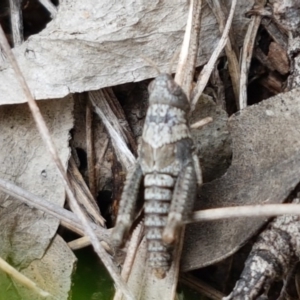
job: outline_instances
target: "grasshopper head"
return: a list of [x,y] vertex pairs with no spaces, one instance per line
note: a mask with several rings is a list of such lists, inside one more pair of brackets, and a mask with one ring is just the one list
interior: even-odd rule
[[171,75],[167,74],[162,74],[157,77],[150,83],[148,87],[149,95],[149,105],[156,104],[164,104],[179,108],[187,112],[191,109],[187,98],[184,92],[178,84],[177,85]]

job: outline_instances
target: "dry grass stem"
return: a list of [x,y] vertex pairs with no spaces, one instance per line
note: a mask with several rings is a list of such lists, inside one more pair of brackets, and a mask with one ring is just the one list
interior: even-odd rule
[[49,0],[39,0],[39,1],[50,13],[52,18],[54,18],[56,16],[57,12],[57,7]]
[[199,121],[194,123],[191,125],[190,126],[191,129],[195,129],[203,127],[208,124],[212,122],[214,120],[210,117],[207,117]]
[[93,143],[93,131],[92,127],[93,121],[93,114],[91,105],[90,101],[87,101],[86,108],[86,141],[87,157],[88,177],[89,189],[94,199],[95,198],[96,198],[97,189],[96,187],[95,164],[94,144]]
[[206,221],[226,219],[234,218],[257,217],[271,217],[283,215],[300,215],[300,204],[265,204],[263,205],[253,205],[237,206],[220,208],[208,209],[199,211],[195,211],[192,216],[188,223],[192,223]]
[[[239,109],[243,109],[243,108],[247,107],[247,88],[248,74],[252,58],[253,50],[256,38],[257,32],[261,22],[262,17],[258,15],[253,15],[249,24],[245,37],[242,50],[241,61],[241,69],[239,95]],[[262,2],[258,5],[264,8],[266,1],[257,0],[256,2]]]
[[138,247],[143,237],[144,233],[144,224],[142,220],[137,226],[134,230],[132,234],[127,248],[127,252],[125,260],[123,266],[121,274],[122,278],[126,281],[128,280],[129,276],[133,263]]
[[[236,47],[233,46],[234,41],[231,37],[229,32],[229,37],[225,46],[225,50],[228,61],[228,70],[231,78],[235,99],[238,106],[239,93],[240,71],[239,63],[237,55],[234,50]],[[207,2],[216,17],[219,24],[219,28],[221,33],[224,31],[225,25],[225,20],[226,20],[224,12],[226,12],[226,9],[224,5],[218,0],[207,0]]]
[[23,26],[22,9],[21,4],[22,6],[22,1],[18,0],[9,0],[10,8],[10,15],[11,25],[13,40],[14,47],[15,47],[22,44],[24,40],[23,31]]
[[132,153],[129,149],[125,141],[125,137],[121,128],[119,122],[117,118],[110,108],[106,101],[102,91],[89,92],[89,97],[95,111],[98,115],[106,128],[108,133],[111,138],[113,146],[117,154],[119,160],[127,171],[131,168],[135,161],[135,158]]
[[[74,250],[78,250],[86,247],[90,245],[91,245],[90,238],[87,236],[83,236],[68,243],[68,245],[74,252]],[[104,248],[110,253],[112,252],[112,248],[110,246],[106,241],[102,240],[101,239],[101,243]],[[109,234],[110,230],[107,230],[109,237]]]
[[201,0],[191,0],[189,10],[187,23],[183,42],[180,54],[176,72],[175,80],[182,88],[190,100],[191,86],[193,79],[197,56],[198,52],[198,48],[200,31],[201,10],[202,2]]
[[96,163],[95,168],[96,182],[99,182],[100,175],[100,169],[102,165],[103,159],[105,155],[107,148],[108,148],[109,140],[110,139],[106,138],[103,145],[102,146],[101,150],[98,156],[98,159]]
[[221,299],[226,296],[222,293],[216,290],[208,284],[189,274],[183,273],[180,277],[180,282],[196,291],[212,300],[221,300]]
[[[70,242],[68,242],[68,246],[74,251],[74,250],[78,250],[86,247],[90,245],[91,245],[90,238],[87,236],[83,236]],[[107,249],[104,247],[108,252],[109,250],[110,252],[111,248]]]
[[[60,220],[61,224],[65,227],[81,235],[84,235],[84,231],[82,226],[77,216],[73,213],[57,205],[39,197],[21,188],[10,182],[0,179],[0,190],[13,197],[29,205],[30,206],[40,210]],[[95,230],[99,239],[104,241],[109,242],[108,234],[107,230],[95,224],[91,224]]]
[[[127,282],[130,275],[137,251],[143,237],[144,233],[144,224],[142,220],[137,226],[134,230],[131,236],[131,238],[128,244],[125,260],[123,266],[122,265],[121,277]],[[122,292],[119,290],[117,290],[114,297],[114,300],[122,300]]]
[[106,88],[102,90],[106,100],[109,106],[116,117],[117,117],[122,135],[132,151],[134,155],[137,155],[137,144],[134,135],[128,122],[122,107],[119,101],[116,97],[112,89],[113,88]]
[[74,251],[75,250],[81,249],[90,245],[90,240],[88,236],[84,236],[82,237],[81,237],[70,242],[68,242],[68,246]]
[[88,218],[92,221],[102,226],[105,226],[105,219],[101,216],[99,208],[95,200],[85,182],[75,163],[74,159],[71,157],[70,162],[69,160],[68,176],[73,188],[75,194],[78,201],[84,209]]
[[36,284],[36,283],[31,280],[30,279],[19,272],[0,257],[0,269],[6,273],[19,283],[28,288],[34,291],[40,296],[44,298],[52,296],[52,300],[53,298],[53,296],[47,292],[39,288]]
[[175,296],[171,299],[175,298],[177,286],[178,284],[179,278],[180,264],[182,251],[183,247],[185,230],[185,226],[181,226],[181,227],[178,232],[178,237],[176,242],[176,246],[173,253],[173,259],[170,271],[168,272],[172,272],[174,277],[171,288],[171,295],[173,295]]
[[204,67],[200,74],[195,87],[192,93],[191,108],[192,112],[194,110],[195,106],[208,82],[210,76],[214,68],[216,62],[221,52],[227,43],[229,31],[231,26],[234,13],[237,1],[238,0],[232,0],[231,6],[228,18],[223,32],[220,40],[218,44],[208,62]]
[[11,64],[18,80],[25,94],[28,104],[41,136],[50,153],[52,158],[56,165],[66,190],[69,201],[71,203],[75,213],[78,217],[83,226],[86,233],[90,238],[94,249],[110,274],[115,283],[122,291],[128,299],[133,299],[131,293],[128,289],[126,284],[123,282],[109,256],[100,243],[95,233],[91,227],[88,220],[76,200],[72,191],[71,186],[62,163],[59,157],[48,129],[34,98],[32,97],[31,93],[11,50],[4,33],[2,27],[0,27],[0,41],[2,48]]
[[214,68],[209,81],[211,86],[208,89],[212,90],[214,100],[215,100],[216,105],[220,107],[225,111],[226,111],[226,106],[225,87],[223,82],[221,79],[218,67],[218,62],[217,62]]

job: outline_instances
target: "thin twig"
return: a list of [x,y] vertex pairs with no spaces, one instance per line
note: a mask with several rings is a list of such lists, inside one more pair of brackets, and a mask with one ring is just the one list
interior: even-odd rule
[[10,14],[11,24],[13,39],[14,47],[15,47],[22,44],[24,40],[23,31],[23,25],[22,10],[22,6],[21,8],[22,1],[20,0],[10,0]]
[[0,269],[6,273],[19,283],[28,288],[34,291],[39,295],[44,298],[52,296],[52,300],[54,296],[45,291],[39,288],[36,283],[18,271],[10,265],[4,260],[0,257]]
[[118,120],[109,107],[101,90],[99,91],[89,92],[89,97],[95,111],[99,116],[107,130],[112,141],[112,143],[117,154],[119,160],[125,168],[128,171],[133,165],[135,161],[135,158],[132,153],[129,149],[125,141],[125,138],[119,124]]
[[74,159],[71,157],[69,161],[68,174],[69,179],[72,185],[74,193],[79,202],[84,209],[88,218],[92,221],[102,226],[105,226],[105,219],[101,216],[99,208],[94,198],[86,184],[81,174],[78,169]]
[[207,89],[212,89],[213,97],[217,106],[221,107],[225,112],[226,110],[226,106],[225,87],[223,82],[221,79],[218,66],[218,64],[217,62],[214,68],[209,81],[211,85],[212,86]]
[[203,127],[208,124],[212,122],[213,120],[213,118],[209,117],[205,117],[207,118],[201,119],[201,120],[196,122],[191,125],[190,126],[191,129],[195,129]]
[[[206,221],[225,219],[241,217],[271,217],[285,214],[294,215],[300,215],[300,205],[296,204],[266,204],[262,205],[238,206],[233,207],[217,208],[198,211],[193,212],[191,219],[186,223],[192,223]],[[25,203],[59,219],[61,222],[65,223],[74,228],[76,232],[83,235],[83,228],[75,214],[57,205],[39,197],[7,181],[0,179],[0,190]],[[94,224],[91,224],[96,230],[98,238],[106,242],[110,242],[107,230]]]
[[176,72],[175,81],[179,84],[186,94],[190,101],[191,85],[193,79],[197,56],[198,52],[198,48],[200,31],[200,27],[202,0],[191,0],[186,28],[184,38]]
[[138,247],[143,237],[144,231],[144,224],[142,220],[134,230],[131,237],[127,250],[127,254],[124,262],[121,274],[122,278],[126,281],[128,280],[129,276]]
[[39,1],[50,13],[52,18],[54,18],[57,14],[57,7],[49,0],[39,0]]
[[[127,282],[130,275],[137,251],[143,237],[144,231],[144,224],[142,220],[137,226],[134,230],[129,241],[125,259],[123,266],[122,265],[121,277]],[[119,290],[117,290],[114,297],[114,300],[122,300],[122,292]]]
[[234,206],[232,207],[219,208],[209,209],[198,211],[193,212],[192,216],[188,223],[202,222],[205,221],[217,220],[234,218],[257,217],[272,217],[282,215],[300,215],[300,204],[265,204],[263,205]]
[[231,26],[234,13],[237,1],[238,0],[232,0],[231,6],[229,14],[226,25],[223,32],[220,40],[216,48],[213,53],[208,62],[204,67],[200,74],[195,87],[192,93],[191,110],[193,111],[195,108],[196,104],[200,97],[205,87],[214,68],[216,62],[221,52],[227,43],[229,31]]
[[[228,61],[228,68],[231,79],[233,89],[235,98],[237,105],[238,105],[239,90],[240,74],[240,70],[239,65],[238,58],[236,54],[232,45],[233,44],[229,33],[229,37],[225,46],[225,50]],[[225,25],[225,20],[226,20],[224,12],[224,7],[222,7],[220,1],[218,0],[207,0],[207,2],[210,7],[215,15],[217,19],[219,24],[219,28],[221,33],[224,31]]]
[[[13,197],[31,206],[59,219],[62,225],[75,232],[81,235],[84,235],[84,231],[79,219],[75,214],[55,204],[37,196],[21,188],[10,182],[0,179],[0,190]],[[107,230],[95,224],[91,224],[94,228],[100,241],[103,240],[110,243]]]
[[98,240],[96,235],[90,225],[88,220],[76,200],[72,191],[71,186],[62,163],[53,142],[48,129],[34,98],[33,98],[28,86],[6,39],[5,35],[1,26],[0,27],[0,42],[3,49],[14,70],[17,79],[25,94],[29,106],[41,136],[51,156],[57,167],[66,191],[68,198],[74,209],[74,211],[82,223],[83,226],[86,233],[90,238],[95,251],[105,266],[118,287],[122,290],[125,296],[129,299],[133,299],[131,293],[124,282],[119,275],[109,256]]
[[68,242],[68,245],[73,251],[76,250],[89,246],[91,244],[90,241],[89,237],[85,236],[81,237],[70,242]]
[[[91,245],[90,238],[87,236],[83,236],[70,242],[68,242],[68,246],[74,251],[74,250],[78,250],[86,247]],[[112,249],[108,243],[106,241],[102,240],[101,239],[101,243],[104,248],[107,252],[112,253],[113,253]],[[107,231],[109,239],[110,240],[111,229],[108,229]]]
[[113,88],[106,88],[102,90],[105,97],[105,98],[111,109],[117,118],[118,120],[124,136],[126,137],[126,141],[130,147],[132,151],[135,156],[137,155],[137,144],[133,133],[126,118],[124,111],[120,103],[114,93],[112,89]]
[[[261,22],[262,17],[259,15],[253,15],[249,24],[244,40],[242,53],[241,60],[241,73],[240,77],[239,98],[239,109],[244,109],[247,105],[247,88],[248,74],[252,58],[253,50],[256,38],[257,32]],[[266,2],[265,0],[256,0],[257,5],[258,3],[261,7],[265,6]]]
[[98,159],[95,166],[96,182],[99,182],[100,175],[100,169],[102,165],[103,159],[105,155],[107,148],[108,148],[109,140],[110,139],[106,138],[102,146],[102,148],[99,155]]
[[87,157],[88,177],[89,189],[94,199],[95,197],[96,199],[96,180],[94,164],[95,165],[94,159],[95,160],[94,154],[93,135],[92,127],[93,119],[93,114],[91,105],[90,101],[87,101],[86,106],[86,145]]

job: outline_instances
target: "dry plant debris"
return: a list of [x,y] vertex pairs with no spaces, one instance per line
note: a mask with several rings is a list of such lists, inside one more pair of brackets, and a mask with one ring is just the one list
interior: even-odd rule
[[[47,150],[43,144],[26,104],[14,106],[0,106],[1,133],[0,138],[1,147],[0,154],[1,165],[0,172],[2,179],[13,181],[29,191],[60,206],[64,206],[65,198],[65,191],[54,165],[50,158],[44,155]],[[49,249],[49,246],[53,244],[52,240],[56,233],[59,224],[58,220],[38,210],[32,208],[1,192],[0,226],[4,229],[1,236],[0,256],[18,268],[37,283],[39,287],[43,287],[55,296],[60,295],[67,295],[70,287],[70,276],[74,270],[75,258],[72,252],[68,248],[62,249],[65,242],[56,239],[55,244],[57,248],[56,252],[65,263],[64,274],[61,278],[61,288],[56,285],[56,289],[50,291],[51,285],[40,285],[40,278],[34,274],[39,272],[37,265],[34,270],[30,266],[34,260],[42,258]],[[68,146],[69,132],[73,125],[73,103],[70,96],[64,99],[50,100],[41,103],[41,108],[56,144],[60,150],[60,156],[64,163],[65,169],[70,155],[70,151]],[[14,283],[8,277],[1,272],[1,281],[3,290]],[[13,293],[19,294],[21,286],[15,286],[7,297],[13,297]],[[48,283],[57,281],[55,274],[48,273]],[[59,268],[59,264],[53,264],[53,268]],[[63,252],[59,253],[59,246]]]
[[[89,0],[83,1],[61,1],[56,17],[51,21],[43,31],[36,35],[31,36],[21,45],[15,48],[14,52],[30,88],[36,99],[58,98],[73,93],[94,90],[127,82],[135,82],[154,77],[158,74],[141,56],[149,57],[157,64],[161,72],[169,72],[171,60],[175,52],[179,50],[183,39],[189,5],[187,1],[166,1],[144,4],[130,0],[123,0],[112,4],[110,0]],[[203,65],[210,58],[211,50],[218,44],[219,30],[215,18],[208,6],[204,4],[201,21],[203,25],[200,34],[201,41],[197,65]],[[1,98],[1,104],[18,103],[25,101],[8,64],[2,60],[0,75],[0,95],[6,95],[5,99]],[[240,37],[244,36],[248,20],[244,15],[253,5],[253,1],[243,0],[238,2],[234,23],[235,35]],[[175,63],[171,69],[174,73],[176,67]],[[226,1],[228,8],[231,1]],[[161,45],[168,45],[167,49]]]
[[[58,9],[48,1],[42,0],[54,18],[42,32],[22,42],[22,24],[18,23],[13,34],[14,52],[32,91],[37,99],[58,98],[73,92],[89,91],[86,95],[78,94],[68,100],[52,100],[48,103],[61,103],[45,112],[64,112],[63,103],[71,104],[74,99],[82,98],[82,107],[75,99],[75,125],[72,143],[76,152],[79,148],[87,154],[88,166],[76,165],[84,173],[77,177],[76,193],[90,200],[91,204],[80,203],[90,212],[84,226],[79,222],[83,219],[52,206],[51,213],[60,219],[68,218],[60,223],[84,236],[86,227],[93,227],[91,239],[86,236],[68,244],[76,249],[85,246],[92,240],[99,253],[100,242],[93,239],[97,236],[105,250],[112,251],[107,236],[110,232],[91,223],[94,218],[103,223],[93,197],[104,190],[114,191],[114,207],[107,210],[116,210],[124,173],[135,160],[136,145],[133,137],[139,137],[145,114],[145,83],[137,84],[142,102],[125,103],[135,92],[128,86],[123,88],[127,94],[121,107],[114,97],[111,89],[90,92],[103,87],[155,77],[155,72],[141,57],[141,52],[157,63],[161,71],[169,70],[171,59],[181,43],[188,9],[186,1],[170,2],[163,1],[142,6],[130,1],[120,1],[113,6],[107,1],[62,1]],[[237,66],[238,49],[243,43],[248,20],[244,15],[251,7],[254,1],[238,1],[232,28],[224,50],[229,60],[228,72],[225,59],[216,55],[210,69],[214,69],[214,75],[205,91],[226,100],[214,99],[217,104],[207,95],[202,96],[190,121],[194,123],[205,117],[212,117],[214,121],[200,130],[192,130],[202,164],[205,184],[200,190],[196,209],[260,203],[281,203],[299,183],[299,108],[296,100],[300,91],[296,89],[245,109],[229,119],[227,128],[227,113],[232,114],[238,102],[243,107],[283,91],[287,75],[292,72],[287,88],[298,87],[298,21],[293,18],[297,13],[297,1],[278,1],[272,0],[273,16],[258,0],[251,12],[254,29],[249,28],[249,39],[244,41],[244,49],[254,48],[252,63],[250,52],[245,53],[246,68],[242,70],[242,79],[238,85],[240,75]],[[17,264],[28,277],[34,276],[37,285],[61,299],[67,300],[75,258],[63,239],[55,234],[59,221],[43,213],[8,196],[4,196],[0,212],[0,223],[7,228],[4,232],[8,242],[1,244],[0,249],[13,265]],[[0,137],[11,141],[12,150],[3,148],[3,161],[8,161],[9,167],[4,167],[2,178],[11,180],[26,189],[45,198],[61,199],[59,205],[63,205],[64,197],[53,196],[53,190],[35,185],[48,179],[46,167],[36,175],[43,163],[50,165],[41,146],[33,147],[30,143],[40,138],[32,135],[33,122],[23,118],[24,107],[2,107],[4,113],[1,121],[11,134],[6,137],[2,131]],[[202,267],[221,260],[234,252],[253,235],[268,218],[262,217],[219,221],[188,225],[181,264],[184,271]],[[140,295],[141,299],[174,297],[179,269],[175,263],[168,281],[155,283],[142,269],[144,240],[136,251],[141,237],[139,233],[128,250],[126,265],[133,265],[132,274],[124,267],[123,274],[136,296],[144,280],[145,286]],[[203,0],[200,35],[200,47],[196,65],[204,65],[219,41],[215,38],[223,33],[231,1],[220,2],[215,0],[207,4]],[[0,84],[1,104],[26,102],[4,54],[0,51]],[[52,118],[49,126],[58,126],[58,134],[63,136],[64,147],[58,146],[60,152],[66,149],[72,114],[72,109],[58,116],[62,123]],[[290,273],[290,262],[296,258],[278,247],[275,252],[285,257],[284,273],[273,272],[264,284],[253,287],[267,291],[272,279]],[[8,296],[16,300],[19,292],[26,299],[38,299],[36,295],[14,282]],[[287,219],[292,221],[286,229],[295,228],[290,237],[298,230],[297,217],[279,217],[272,224],[287,224]],[[37,234],[42,233],[41,245],[25,239],[23,227]],[[122,283],[110,258],[106,255],[108,265],[112,267],[115,279],[128,297],[132,298]],[[203,293],[218,300],[223,294],[206,286]],[[94,108],[105,125],[107,132],[97,118],[92,118],[89,100],[94,101]],[[263,91],[256,99],[252,94],[251,85],[263,87]],[[41,217],[52,222],[46,231],[40,227]],[[15,112],[21,115],[13,125],[7,121]],[[11,279],[1,274],[0,284],[5,287]],[[188,70],[183,80],[191,80],[194,71]],[[33,213],[28,220],[19,212],[20,206],[29,215]],[[83,182],[83,178],[90,180],[91,194]],[[25,142],[30,152],[18,144],[19,140]],[[33,182],[32,187],[23,182],[23,177]],[[251,255],[243,274],[247,273],[247,265],[252,266]],[[267,237],[274,225],[261,235]],[[10,241],[19,247],[9,249]],[[250,295],[242,294],[243,298],[256,299]],[[104,199],[100,197],[100,207],[104,207]],[[188,69],[195,59],[185,64]],[[238,92],[244,97],[237,102]],[[69,155],[62,160],[66,166]],[[273,18],[266,22],[265,15]],[[170,46],[162,50],[161,44]],[[198,283],[190,279],[191,286]],[[27,251],[29,246],[37,251]],[[27,174],[27,168],[35,175]],[[260,247],[257,243],[253,253]],[[0,23],[3,14],[0,8]],[[287,10],[290,18],[284,17]],[[118,293],[115,299],[123,297]],[[30,164],[38,158],[38,163]],[[197,96],[192,103],[199,101]],[[232,83],[228,80],[230,72]],[[247,102],[245,93],[248,88]],[[92,170],[93,160],[96,167]],[[157,295],[152,297],[154,289]],[[59,182],[52,182],[57,187]]]
[[[233,156],[231,165],[224,176],[209,183],[203,185],[199,192],[195,210],[217,207],[223,207],[236,205],[277,203],[283,201],[299,182],[299,170],[298,165],[300,161],[299,150],[300,133],[298,129],[300,125],[299,119],[300,109],[299,103],[294,100],[300,94],[297,89],[290,92],[278,95],[241,111],[237,116],[231,117],[228,124],[231,135]],[[182,262],[183,270],[196,269],[220,260],[234,252],[248,239],[250,235],[255,233],[266,219],[249,218],[251,219],[235,219],[205,223],[192,224],[187,227]]]

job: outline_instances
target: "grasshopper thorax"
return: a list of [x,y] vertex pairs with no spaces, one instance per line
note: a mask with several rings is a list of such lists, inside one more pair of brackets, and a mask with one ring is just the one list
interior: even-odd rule
[[149,105],[156,104],[163,104],[171,106],[176,107],[186,112],[189,112],[190,106],[187,98],[184,92],[178,84],[174,80],[171,75],[167,74],[161,74],[149,84],[148,91],[149,89]]

